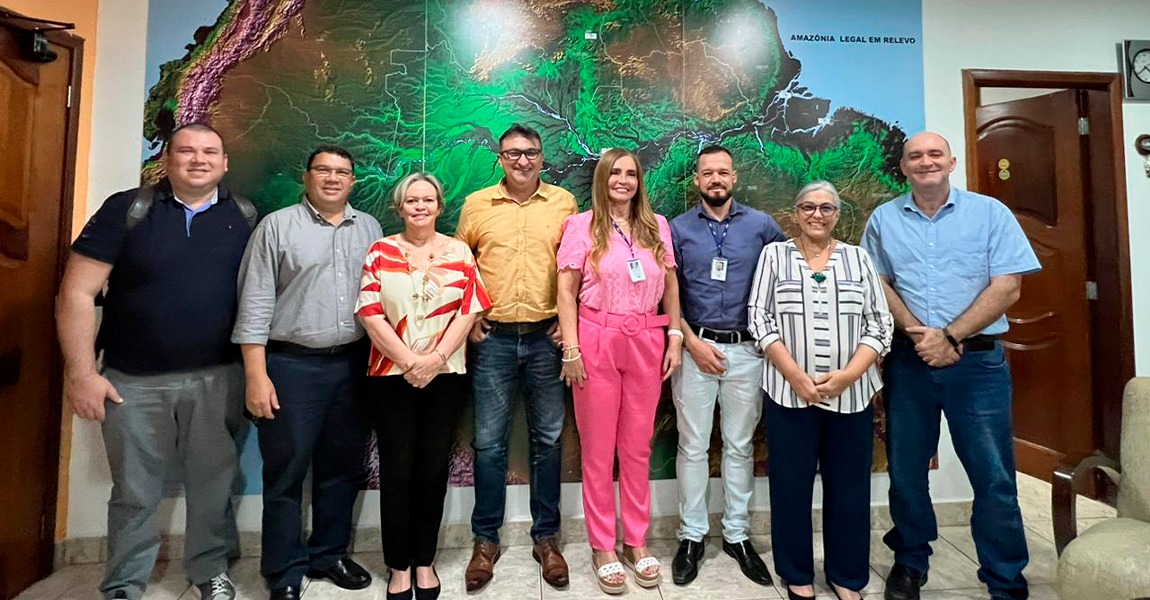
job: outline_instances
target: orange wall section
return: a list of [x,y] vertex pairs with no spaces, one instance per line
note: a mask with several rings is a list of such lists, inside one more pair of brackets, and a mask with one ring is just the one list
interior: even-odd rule
[[73,210],[73,232],[78,231],[86,221],[86,213],[89,177],[89,164],[92,123],[93,87],[96,57],[98,0],[0,0],[0,5],[27,16],[74,23],[77,27],[71,32],[84,40],[83,64],[79,108],[80,112],[75,180],[75,198]]

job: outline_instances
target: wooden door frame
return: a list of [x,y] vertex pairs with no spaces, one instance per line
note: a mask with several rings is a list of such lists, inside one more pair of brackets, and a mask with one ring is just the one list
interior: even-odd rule
[[[1092,301],[1092,328],[1095,332],[1091,349],[1094,390],[1095,446],[1109,456],[1117,458],[1120,443],[1122,395],[1125,384],[1135,373],[1127,190],[1123,147],[1122,104],[1123,94],[1121,76],[1117,73],[1029,71],[962,69],[966,149],[966,168],[968,187],[975,190],[978,180],[978,155],[976,110],[981,104],[981,88],[1083,89],[1105,91],[1109,98],[1111,153],[1113,168],[1113,194],[1103,197],[1092,193],[1089,211],[1093,224],[1088,232],[1091,255],[1089,267],[1094,274],[1110,269],[1117,273],[1118,293],[1100,293],[1098,300]],[[1111,324],[1116,334],[1104,340],[1096,325],[1100,321]],[[1100,248],[1106,241],[1105,234],[1115,241],[1116,248]]]
[[[71,55],[70,68],[70,105],[62,108],[67,111],[63,167],[60,182],[60,211],[55,271],[56,288],[52,298],[44,300],[55,303],[72,239],[72,223],[76,193],[76,171],[79,128],[84,39],[66,31],[54,30],[41,33],[52,44],[69,49]],[[55,555],[55,540],[59,502],[62,428],[65,422],[63,411],[63,358],[58,345],[53,343],[51,378],[49,385],[49,414],[56,415],[47,432],[46,463],[51,470],[48,474],[43,511],[44,517],[41,532],[43,542],[39,550],[39,563],[42,574],[46,575],[52,572]],[[15,15],[23,16],[10,10]]]

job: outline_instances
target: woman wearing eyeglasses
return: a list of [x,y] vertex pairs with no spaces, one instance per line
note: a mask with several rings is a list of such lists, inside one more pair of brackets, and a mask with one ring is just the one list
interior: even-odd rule
[[403,232],[380,239],[371,246],[365,259],[356,311],[372,342],[368,371],[369,389],[380,460],[380,503],[384,557],[390,570],[387,600],[435,600],[442,588],[433,564],[446,493],[449,455],[467,398],[464,342],[475,318],[492,306],[468,245],[437,232],[434,223],[444,207],[442,184],[431,174],[417,173],[404,177],[393,193],[393,207],[405,225]]
[[[558,256],[558,315],[563,338],[562,378],[573,388],[575,414],[580,437],[584,512],[598,585],[605,593],[618,594],[627,590],[623,563],[630,567],[639,586],[654,587],[660,582],[660,564],[647,547],[650,512],[649,470],[655,415],[663,383],[680,364],[682,337],[679,322],[678,287],[670,228],[665,218],[652,212],[637,156],[623,149],[605,150],[594,172],[592,186],[592,210],[566,218]],[[617,454],[623,538],[622,557],[616,553],[616,499],[612,475]]]
[[873,445],[873,410],[870,398],[883,387],[875,362],[888,351],[894,327],[880,280],[868,254],[859,247],[835,240],[832,234],[842,206],[837,189],[826,181],[816,181],[804,187],[795,198],[795,217],[801,233],[790,241],[774,243],[763,249],[749,299],[749,328],[768,359],[764,380],[767,428],[772,535],[776,573],[787,583],[788,599],[815,598],[811,514],[815,470],[821,473],[823,485],[823,533],[826,582],[838,599],[858,599],[869,578],[870,492]]

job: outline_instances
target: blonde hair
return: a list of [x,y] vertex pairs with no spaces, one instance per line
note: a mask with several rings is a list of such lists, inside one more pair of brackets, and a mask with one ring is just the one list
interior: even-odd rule
[[444,207],[444,198],[443,187],[439,180],[432,174],[424,172],[415,172],[402,179],[396,186],[393,192],[392,203],[393,210],[398,214],[402,212],[408,190],[416,182],[423,181],[432,185],[436,193],[437,206],[442,214]]
[[652,250],[656,261],[661,269],[665,270],[664,262],[666,250],[659,234],[658,222],[647,195],[642,167],[636,155],[624,149],[612,148],[603,153],[594,171],[592,186],[592,211],[591,234],[593,242],[591,260],[593,266],[597,271],[599,261],[608,249],[610,238],[613,232],[608,191],[609,180],[612,169],[618,160],[624,157],[631,157],[636,165],[638,185],[636,193],[630,204],[631,209],[628,218],[631,224],[632,242],[637,246]]

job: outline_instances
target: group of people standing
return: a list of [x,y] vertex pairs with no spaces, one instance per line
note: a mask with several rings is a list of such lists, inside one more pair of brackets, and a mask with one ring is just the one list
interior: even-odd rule
[[[888,600],[918,599],[936,532],[927,476],[945,411],[956,449],[976,491],[972,527],[984,581],[995,598],[1025,598],[1027,555],[1016,491],[1010,420],[1010,377],[998,337],[1006,328],[1005,311],[1018,297],[1021,275],[1041,268],[1015,219],[1001,202],[949,186],[955,160],[942,136],[923,132],[906,141],[901,164],[912,191],[874,210],[860,248],[833,238],[842,200],[830,182],[812,181],[794,199],[798,235],[788,240],[772,217],[733,200],[738,175],[730,151],[718,145],[700,149],[694,177],[701,203],[669,222],[651,208],[638,155],[618,148],[604,151],[594,171],[589,210],[580,213],[572,193],[541,181],[543,146],[537,131],[515,124],[498,139],[503,181],[466,197],[453,238],[436,231],[445,206],[443,184],[430,173],[413,173],[397,184],[391,201],[404,230],[385,237],[377,220],[347,204],[355,179],[355,159],[339,146],[320,146],[307,159],[302,200],[255,223],[250,204],[220,184],[228,165],[222,137],[198,123],[176,129],[162,153],[167,177],[157,186],[119,193],[104,203],[73,246],[59,300],[59,329],[66,362],[65,393],[80,418],[102,421],[113,479],[104,598],[142,598],[158,552],[159,532],[152,520],[168,475],[182,470],[187,496],[186,573],[205,600],[235,598],[226,563],[238,548],[231,497],[242,411],[255,423],[263,461],[262,573],[275,600],[299,598],[304,575],[354,590],[370,586],[371,575],[348,556],[354,505],[364,476],[363,450],[373,425],[379,449],[382,534],[389,600],[434,600],[442,587],[434,564],[454,436],[470,389],[475,415],[473,550],[464,575],[467,592],[478,592],[494,578],[505,511],[508,435],[514,398],[522,391],[529,430],[532,553],[549,585],[564,588],[571,581],[560,541],[560,440],[570,385],[581,450],[583,505],[596,583],[607,594],[662,582],[662,565],[649,549],[651,439],[663,382],[670,378],[679,434],[677,461],[681,521],[671,579],[681,586],[695,581],[705,556],[710,441],[716,404],[720,413],[723,491],[722,548],[756,584],[772,585],[771,573],[749,538],[755,435],[766,410],[774,566],[792,599],[814,597],[811,509],[816,471],[822,475],[826,581],[838,598],[860,598],[868,578],[874,395],[885,389],[893,528],[883,539],[896,552],[885,595]],[[311,471],[311,534],[303,539],[303,485]],[[93,305],[102,295],[105,309],[97,338]],[[96,341],[105,354],[97,370]]]

